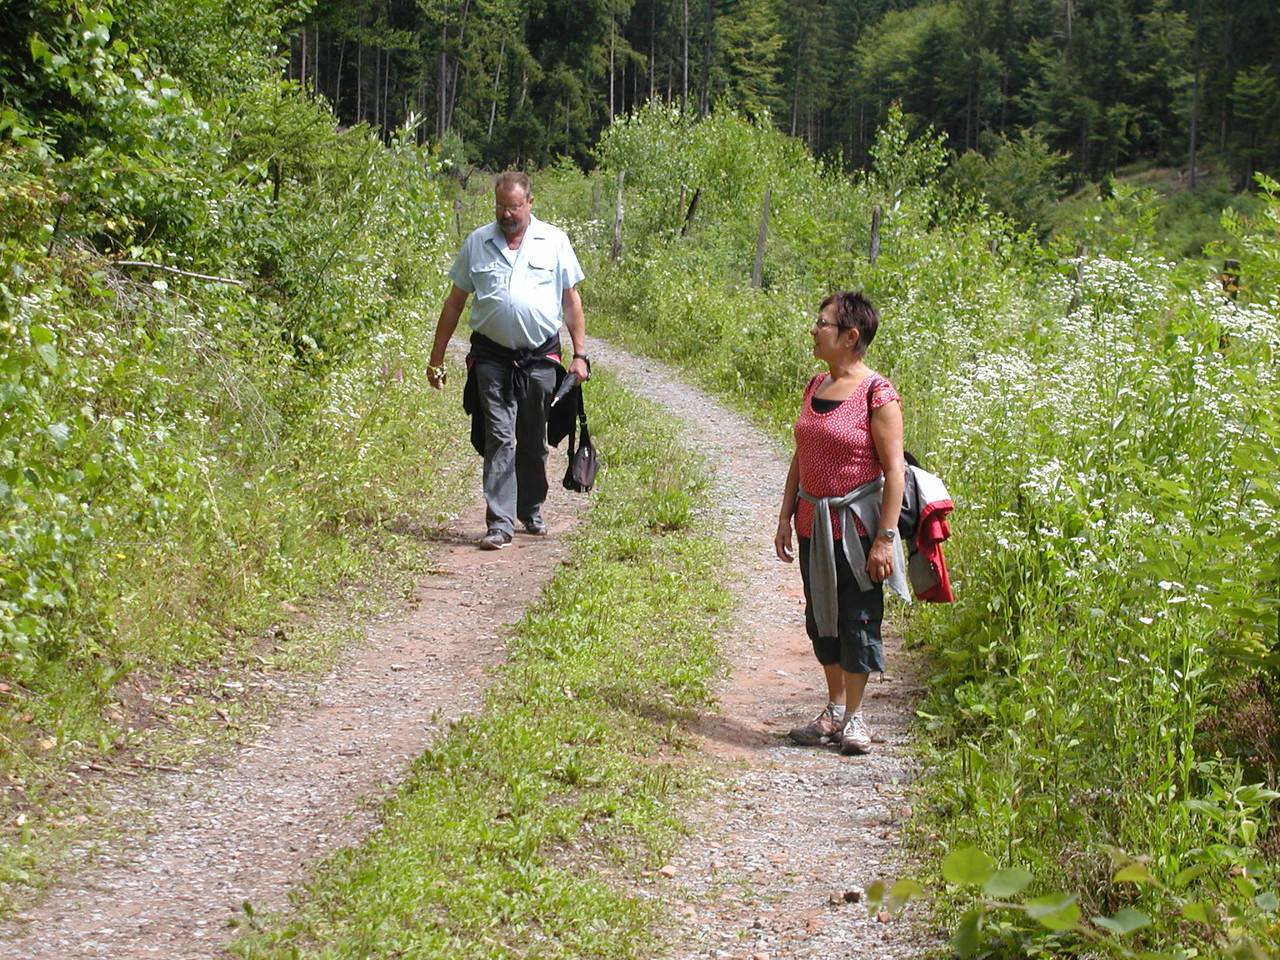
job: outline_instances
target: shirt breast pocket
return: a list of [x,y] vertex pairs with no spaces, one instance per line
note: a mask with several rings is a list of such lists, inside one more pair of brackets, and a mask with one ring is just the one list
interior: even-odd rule
[[486,299],[500,296],[506,287],[506,272],[499,265],[494,264],[475,268],[472,278],[475,290],[475,294],[478,299]]
[[538,287],[554,283],[556,274],[556,266],[553,260],[548,260],[538,257],[531,257],[528,263],[528,279],[531,286]]

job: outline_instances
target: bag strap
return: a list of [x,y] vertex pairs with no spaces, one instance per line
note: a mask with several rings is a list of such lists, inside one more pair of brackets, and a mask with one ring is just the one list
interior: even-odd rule
[[868,384],[866,397],[867,401],[868,423],[868,429],[870,432],[871,419],[873,412],[872,404],[875,385],[883,378],[877,374],[873,374],[866,379]]

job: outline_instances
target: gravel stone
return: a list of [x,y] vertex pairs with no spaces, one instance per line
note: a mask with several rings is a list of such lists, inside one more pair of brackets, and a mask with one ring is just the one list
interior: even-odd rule
[[806,635],[798,564],[784,564],[773,553],[773,535],[790,453],[741,415],[677,377],[665,366],[593,340],[590,349],[597,368],[610,370],[631,390],[658,403],[681,422],[691,443],[713,466],[714,523],[730,547],[740,608],[733,634],[727,640],[732,673],[719,692],[719,709],[701,719],[701,751],[715,764],[717,789],[689,817],[691,835],[671,860],[678,874],[662,882],[660,893],[683,923],[668,932],[671,960],[741,960],[762,955],[778,960],[915,957],[946,946],[940,932],[928,928],[924,909],[910,906],[898,917],[871,915],[864,903],[849,902],[846,893],[911,874],[911,865],[897,837],[904,824],[895,812],[909,809],[910,787],[919,770],[911,750],[909,726],[922,691],[914,663],[888,620],[884,636],[888,674],[871,680],[864,710],[876,740],[869,755],[844,758],[835,747],[797,748],[786,734],[826,706],[825,684]]

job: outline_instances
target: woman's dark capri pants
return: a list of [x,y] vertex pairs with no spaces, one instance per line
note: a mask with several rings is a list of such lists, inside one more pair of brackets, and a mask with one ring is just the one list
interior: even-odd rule
[[[839,540],[835,541],[838,607],[838,637],[820,637],[813,612],[810,591],[809,538],[798,536],[800,565],[806,605],[806,629],[819,663],[826,667],[838,662],[843,670],[849,673],[875,673],[884,671],[883,647],[881,637],[881,623],[883,616],[883,585],[873,582],[871,590],[861,592]],[[870,551],[870,538],[861,537],[865,556]]]

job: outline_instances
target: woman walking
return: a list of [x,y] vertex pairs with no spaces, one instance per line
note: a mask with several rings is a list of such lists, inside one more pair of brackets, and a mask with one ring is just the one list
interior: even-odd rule
[[906,598],[905,563],[897,528],[905,481],[902,410],[899,397],[888,380],[871,370],[863,359],[880,323],[876,309],[862,293],[844,292],[827,297],[811,330],[814,356],[828,367],[808,382],[794,429],[796,449],[789,468],[775,538],[775,550],[782,561],[793,562],[792,524],[794,520],[806,606],[806,629],[825,675],[828,705],[814,720],[789,732],[792,739],[806,746],[838,742],[844,754],[867,754],[873,737],[861,711],[869,673],[884,671],[881,631],[884,583]]

